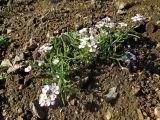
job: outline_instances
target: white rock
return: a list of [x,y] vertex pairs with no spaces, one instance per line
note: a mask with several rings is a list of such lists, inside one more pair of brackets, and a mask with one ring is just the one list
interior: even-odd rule
[[1,66],[4,67],[11,67],[12,65],[9,59],[5,59],[1,62]]
[[22,68],[22,65],[18,64],[15,65],[10,67],[9,68],[7,71],[8,74],[13,73],[14,73],[21,68]]
[[109,89],[109,93],[105,95],[106,99],[107,102],[111,102],[117,98],[118,97],[118,93],[116,91],[117,88],[115,87],[113,87]]
[[115,2],[115,5],[118,10],[120,10],[124,9],[127,5],[127,3],[125,3],[122,1],[119,1]]

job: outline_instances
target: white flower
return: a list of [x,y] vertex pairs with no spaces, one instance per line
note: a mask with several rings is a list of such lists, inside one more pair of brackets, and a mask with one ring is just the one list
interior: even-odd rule
[[120,22],[117,24],[121,26],[119,27],[127,27],[127,24],[123,22]]
[[55,75],[56,78],[60,78],[58,74]]
[[111,18],[109,17],[105,17],[107,18],[103,18],[102,21],[106,22],[110,22],[111,20]]
[[87,37],[83,37],[85,38],[81,38],[80,41],[87,41],[91,38]]
[[59,59],[57,58],[53,60],[52,63],[56,65],[57,64],[59,63]]
[[97,29],[91,28],[89,28],[89,34],[93,36],[94,36],[98,35],[95,33],[97,33]]
[[41,53],[50,51],[53,47],[50,43],[46,43],[38,49],[38,53],[39,51]]
[[44,85],[42,89],[42,93],[40,94],[39,101],[40,106],[42,106],[43,107],[44,106],[48,106],[56,104],[55,103],[55,99],[56,101],[57,96],[59,93],[59,86],[56,85],[56,83],[52,83],[51,85]]
[[49,91],[50,87],[49,85],[44,85],[44,87],[42,89],[42,93],[45,94]]
[[100,29],[101,28],[105,25],[105,22],[101,21],[97,22],[98,23],[94,26]]
[[80,32],[78,33],[83,34],[87,32],[87,28],[84,28],[78,31]]
[[108,34],[108,32],[104,30],[101,30],[102,37],[103,36],[107,36]]
[[29,66],[25,68],[24,71],[26,72],[30,72],[32,68],[33,67]]
[[144,16],[141,15],[141,14],[137,14],[133,17],[131,17],[132,21],[137,22],[137,21],[142,22],[145,20]]
[[46,101],[48,98],[46,94],[40,94],[39,102],[40,106],[45,106],[46,102]]
[[115,24],[114,22],[109,22],[111,23],[107,23],[106,22],[105,27],[110,28],[112,28],[116,25]]
[[89,52],[96,52],[96,48],[95,47],[91,47],[89,50]]
[[86,45],[88,40],[90,39],[86,37],[79,40],[82,42],[80,43],[79,48],[85,48]]

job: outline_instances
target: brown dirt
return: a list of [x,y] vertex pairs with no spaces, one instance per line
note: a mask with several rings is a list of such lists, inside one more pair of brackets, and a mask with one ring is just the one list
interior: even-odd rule
[[[112,115],[111,120],[155,120],[154,109],[160,102],[160,75],[160,48],[155,46],[160,43],[160,29],[156,29],[153,33],[149,26],[143,34],[148,40],[145,39],[141,42],[134,43],[138,46],[133,46],[133,50],[136,54],[140,55],[139,62],[134,64],[138,67],[129,72],[129,71],[122,70],[117,66],[108,65],[97,62],[93,69],[91,71],[92,76],[89,78],[90,82],[85,87],[82,91],[78,92],[74,98],[70,98],[68,106],[58,106],[55,108],[49,108],[47,113],[48,113],[46,120],[107,120],[106,116],[110,113]],[[92,5],[90,0],[65,0],[53,5],[47,0],[9,0],[0,4],[0,18],[3,22],[0,21],[0,34],[5,34],[10,38],[11,42],[10,46],[6,50],[6,54],[2,57],[8,58],[12,61],[14,57],[22,52],[26,52],[24,48],[32,37],[39,45],[48,41],[46,37],[47,32],[50,31],[56,34],[62,31],[75,30],[82,25],[84,26],[91,26],[98,20],[106,16],[112,16],[117,19],[126,18],[136,13],[140,13],[147,17],[149,21],[155,24],[160,20],[160,1],[158,0],[122,0],[125,2],[134,4],[127,10],[127,15],[117,15],[117,11],[112,0],[97,0],[96,5]],[[7,80],[4,82],[0,82],[0,90],[5,91],[0,96],[0,119],[5,120],[20,120],[20,115],[25,120],[34,120],[38,119],[32,113],[29,103],[38,97],[40,90],[42,78],[35,78],[33,73],[27,74],[20,73],[22,74],[11,74],[7,76]],[[117,87],[118,99],[111,104],[106,101],[104,96],[111,87]],[[30,60],[35,53],[37,52],[33,51],[25,54],[27,54],[26,60]],[[1,73],[6,70],[1,69]],[[8,29],[12,32],[7,33]]]

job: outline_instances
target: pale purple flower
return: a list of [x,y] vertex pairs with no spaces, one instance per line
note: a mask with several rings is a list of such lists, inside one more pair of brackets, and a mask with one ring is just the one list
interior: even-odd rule
[[132,21],[135,22],[139,21],[140,22],[144,22],[145,21],[145,17],[140,14],[137,14],[133,17],[131,17]]
[[55,95],[59,94],[59,86],[56,85],[56,83],[52,83],[50,86],[50,91],[51,89],[52,93],[57,94]]
[[44,85],[42,89],[42,93],[40,94],[39,101],[40,106],[42,106],[43,107],[44,106],[48,106],[56,104],[55,103],[55,99],[56,101],[57,96],[59,93],[59,86],[56,85],[56,83],[52,83],[51,85]]
[[97,34],[97,29],[93,28],[89,28],[89,34],[93,36],[96,36]]
[[45,44],[41,46],[38,50],[38,52],[40,52],[41,53],[50,51],[53,47],[50,43],[45,43]]

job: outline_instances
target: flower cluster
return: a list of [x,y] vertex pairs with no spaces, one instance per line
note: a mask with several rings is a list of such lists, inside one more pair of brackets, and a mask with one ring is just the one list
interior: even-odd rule
[[136,60],[136,57],[133,53],[129,52],[125,52],[125,54],[126,55],[122,56],[122,60],[128,65],[131,63],[131,60]]
[[145,21],[145,17],[140,14],[136,14],[133,18],[132,16],[131,19],[133,22],[144,22]]
[[88,47],[90,52],[96,52],[97,45],[98,43],[97,36],[96,32],[97,34],[97,30],[93,28],[88,28],[90,29],[84,28],[80,30],[79,33],[80,39],[80,43],[79,48],[81,49],[87,47]]
[[104,18],[100,21],[96,23],[95,27],[99,29],[101,29],[103,27],[109,28],[113,28],[115,26],[115,22],[109,17],[105,17],[107,18]]
[[38,50],[38,52],[43,53],[44,52],[45,53],[51,50],[53,47],[50,43],[45,43],[45,44],[41,46]]
[[56,83],[52,83],[51,85],[44,85],[42,89],[42,93],[40,95],[39,102],[40,106],[48,106],[56,104],[55,103],[55,99],[56,101],[57,96],[59,93],[59,86],[56,85]]

